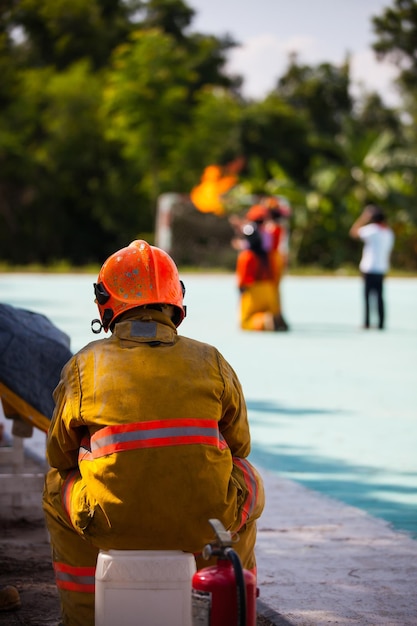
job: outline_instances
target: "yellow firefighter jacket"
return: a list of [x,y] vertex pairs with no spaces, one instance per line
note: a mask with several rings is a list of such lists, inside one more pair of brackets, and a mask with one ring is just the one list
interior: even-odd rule
[[92,543],[102,549],[179,549],[196,553],[214,537],[207,519],[218,518],[229,530],[236,531],[262,513],[264,492],[257,472],[246,459],[250,451],[250,438],[245,401],[236,374],[217,349],[207,344],[178,335],[174,324],[164,314],[151,310],[135,310],[134,316],[116,324],[111,337],[90,343],[72,358],[63,369],[61,380],[54,394],[56,405],[47,440],[47,454],[50,465],[58,470],[63,480],[61,496],[63,506],[74,529]]

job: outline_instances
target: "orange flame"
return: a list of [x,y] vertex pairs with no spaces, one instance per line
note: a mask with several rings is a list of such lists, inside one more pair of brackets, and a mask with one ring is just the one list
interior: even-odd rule
[[224,194],[237,184],[238,180],[237,174],[243,166],[243,159],[237,159],[226,166],[210,165],[206,167],[201,178],[200,184],[193,188],[190,194],[190,197],[195,207],[200,211],[206,213],[213,213],[219,215],[223,215],[225,211],[222,201],[222,195]]

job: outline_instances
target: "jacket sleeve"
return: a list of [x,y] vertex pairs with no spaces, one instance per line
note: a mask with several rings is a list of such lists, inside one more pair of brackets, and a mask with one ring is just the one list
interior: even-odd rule
[[251,285],[255,282],[256,274],[256,267],[255,256],[248,250],[244,250],[239,253],[237,260],[236,271],[238,287],[240,290]]
[[222,399],[223,407],[223,414],[219,424],[219,428],[221,433],[224,437],[234,457],[246,458],[250,452],[250,433],[248,420],[246,403],[240,382],[235,372],[228,362],[218,352],[219,365],[224,383],[224,391]]
[[62,372],[60,381],[54,392],[55,409],[52,418],[47,437],[46,449],[49,465],[62,471],[78,468],[78,456],[81,441],[86,431],[85,427],[80,416],[80,397],[81,397],[77,364],[75,356],[66,365]]

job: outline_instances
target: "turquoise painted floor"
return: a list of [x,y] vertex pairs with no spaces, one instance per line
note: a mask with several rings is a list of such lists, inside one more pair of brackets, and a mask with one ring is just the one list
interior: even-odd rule
[[[252,433],[252,461],[259,466],[352,505],[391,522],[396,529],[407,530],[417,539],[417,279],[388,278],[386,283],[387,327],[386,331],[362,330],[362,285],[359,277],[286,277],[282,286],[284,311],[291,328],[289,333],[247,333],[238,329],[238,296],[233,275],[185,275],[187,317],[179,329],[179,333],[216,345],[238,373],[246,396]],[[92,286],[95,276],[0,274],[0,301],[45,314],[60,328],[70,334],[73,352],[97,337],[90,332],[90,320],[98,315],[93,301]],[[39,432],[26,443],[36,455],[44,455],[44,435]]]

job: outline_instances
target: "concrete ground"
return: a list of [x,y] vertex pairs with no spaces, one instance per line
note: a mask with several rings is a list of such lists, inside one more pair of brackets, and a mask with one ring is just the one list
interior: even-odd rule
[[264,473],[267,498],[266,510],[259,522],[257,549],[259,597],[258,606],[260,613],[277,626],[326,626],[330,624],[342,626],[417,626],[417,543],[404,533],[396,532],[384,521],[372,517],[361,510],[339,502],[296,483],[269,473]]
[[[216,345],[237,371],[247,399],[252,436],[252,459],[265,478],[267,505],[259,524],[257,551],[260,595],[259,613],[275,625],[322,626],[329,624],[367,626],[417,626],[417,465],[417,380],[416,359],[417,337],[417,281],[413,279],[387,279],[387,330],[361,330],[361,286],[359,278],[314,278],[286,277],[283,286],[284,311],[291,328],[289,333],[242,333],[237,326],[238,299],[232,275],[205,276],[185,275],[188,315],[178,332]],[[74,351],[93,339],[88,324],[96,315],[91,286],[95,277],[79,276],[56,277],[0,276],[0,300],[44,313],[71,336]],[[43,456],[44,438],[38,434],[26,443],[33,453]]]

